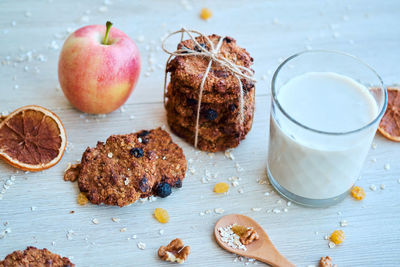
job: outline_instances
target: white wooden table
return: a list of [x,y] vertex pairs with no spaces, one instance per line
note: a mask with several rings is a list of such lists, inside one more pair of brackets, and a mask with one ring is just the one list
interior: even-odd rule
[[[287,201],[276,194],[270,185],[260,184],[256,180],[266,178],[267,133],[270,102],[270,82],[273,71],[285,57],[304,49],[319,48],[342,50],[358,56],[373,66],[388,85],[400,81],[400,1],[368,1],[364,0],[340,1],[327,0],[319,1],[192,1],[118,1],[62,1],[58,0],[18,1],[4,1],[0,2],[0,111],[9,112],[23,105],[35,104],[50,108],[59,115],[66,127],[69,143],[68,150],[59,164],[49,170],[38,173],[23,173],[0,161],[0,188],[13,175],[16,179],[0,200],[0,233],[7,228],[12,229],[0,242],[0,260],[13,251],[27,246],[46,247],[52,251],[70,257],[77,266],[170,266],[159,260],[156,254],[158,248],[178,236],[193,248],[186,266],[243,266],[244,262],[234,262],[235,257],[219,248],[212,236],[213,225],[221,215],[215,213],[214,208],[224,208],[225,214],[240,213],[253,217],[264,227],[279,250],[298,266],[316,265],[321,256],[330,255],[339,266],[400,266],[400,144],[391,142],[377,135],[375,139],[376,148],[370,151],[358,184],[366,189],[367,195],[364,201],[358,203],[349,197],[336,206],[324,209],[311,209],[295,205],[287,206]],[[94,146],[98,140],[105,140],[109,135],[156,127],[167,124],[162,102],[163,68],[167,57],[160,49],[160,38],[169,31],[176,30],[183,25],[205,32],[232,36],[256,58],[254,67],[258,78],[255,123],[246,140],[233,152],[235,160],[227,159],[221,152],[212,156],[197,151],[178,137],[172,136],[183,148],[193,172],[188,172],[182,189],[176,191],[168,198],[149,203],[139,203],[123,208],[88,205],[77,206],[78,185],[62,181],[63,172],[69,162],[75,163],[87,146]],[[59,88],[57,76],[57,59],[64,39],[69,32],[87,24],[102,24],[109,20],[135,40],[140,48],[143,62],[140,80],[124,108],[102,118],[80,113],[69,104]],[[226,181],[233,176],[241,177],[240,186],[231,188],[228,195],[217,195],[211,190],[216,182]],[[347,235],[346,242],[331,250],[324,237],[335,229],[343,229]],[[152,215],[156,206],[167,209],[171,217],[170,223],[164,225],[157,222]],[[210,7],[215,15],[207,23],[198,18],[201,7]],[[150,55],[156,60],[155,71],[148,72]],[[138,241],[146,243],[146,249],[140,250],[137,246]],[[340,220],[347,220],[348,226],[340,227]],[[202,183],[202,179],[208,176],[212,178],[208,183]],[[112,217],[120,218],[120,223],[112,222]],[[376,192],[369,189],[371,185],[377,186]],[[211,214],[199,215],[207,210],[211,210]],[[390,164],[390,171],[384,168],[384,164]],[[91,223],[95,217],[100,224]],[[257,213],[251,208],[262,208]],[[281,213],[271,212],[276,207]]]

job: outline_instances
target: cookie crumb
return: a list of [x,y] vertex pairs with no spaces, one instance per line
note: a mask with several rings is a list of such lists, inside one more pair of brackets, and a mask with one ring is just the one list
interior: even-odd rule
[[337,267],[337,265],[332,263],[332,259],[328,256],[324,256],[326,257],[321,257],[319,265],[319,267]]
[[226,158],[231,159],[229,160],[234,160],[235,158],[233,154],[232,155],[233,149],[229,149],[224,152]]
[[114,217],[112,219],[113,222],[119,223],[120,222],[120,218]]

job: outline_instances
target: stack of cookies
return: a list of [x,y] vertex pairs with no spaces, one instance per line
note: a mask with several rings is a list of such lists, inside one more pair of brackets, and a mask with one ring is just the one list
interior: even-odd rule
[[[214,61],[204,83],[200,110],[197,147],[202,150],[212,152],[221,151],[238,146],[240,142],[251,129],[255,107],[255,86],[253,82],[241,77],[243,96],[243,120],[240,107],[241,95],[241,88],[237,77],[229,70]],[[170,73],[170,82],[167,87],[166,98],[166,106],[168,123],[173,131],[188,142],[194,144],[195,140],[196,124],[200,86],[210,61],[209,57],[194,55],[177,56],[170,61],[166,71]],[[233,38],[225,37],[217,54],[227,59],[236,65],[245,67],[249,69],[253,62],[253,59],[246,50],[238,46]],[[190,39],[178,43],[178,49],[188,49],[201,52],[204,51]],[[210,50],[209,44],[203,35],[195,39],[203,48]],[[217,35],[209,35],[209,39],[216,47],[221,37]]]

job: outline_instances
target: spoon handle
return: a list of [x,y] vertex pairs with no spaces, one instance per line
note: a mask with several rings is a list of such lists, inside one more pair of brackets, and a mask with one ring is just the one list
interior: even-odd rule
[[297,267],[286,258],[276,250],[274,253],[271,253],[271,250],[268,250],[266,251],[260,255],[259,255],[257,260],[268,264],[272,266],[273,267]]

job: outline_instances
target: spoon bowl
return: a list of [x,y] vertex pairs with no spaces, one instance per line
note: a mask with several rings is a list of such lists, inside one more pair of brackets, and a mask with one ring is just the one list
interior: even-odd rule
[[[215,225],[214,230],[214,234],[217,242],[221,247],[230,252],[245,257],[252,258],[257,260],[268,264],[274,267],[292,267],[296,266],[293,264],[282,255],[279,252],[272,243],[268,236],[261,226],[255,221],[249,217],[244,215],[236,214],[230,214],[223,217],[219,219]],[[231,247],[226,243],[222,241],[218,229],[221,227],[225,227],[234,224],[241,225],[247,227],[252,227],[259,234],[259,239],[254,241],[246,246],[247,250],[236,249]]]

